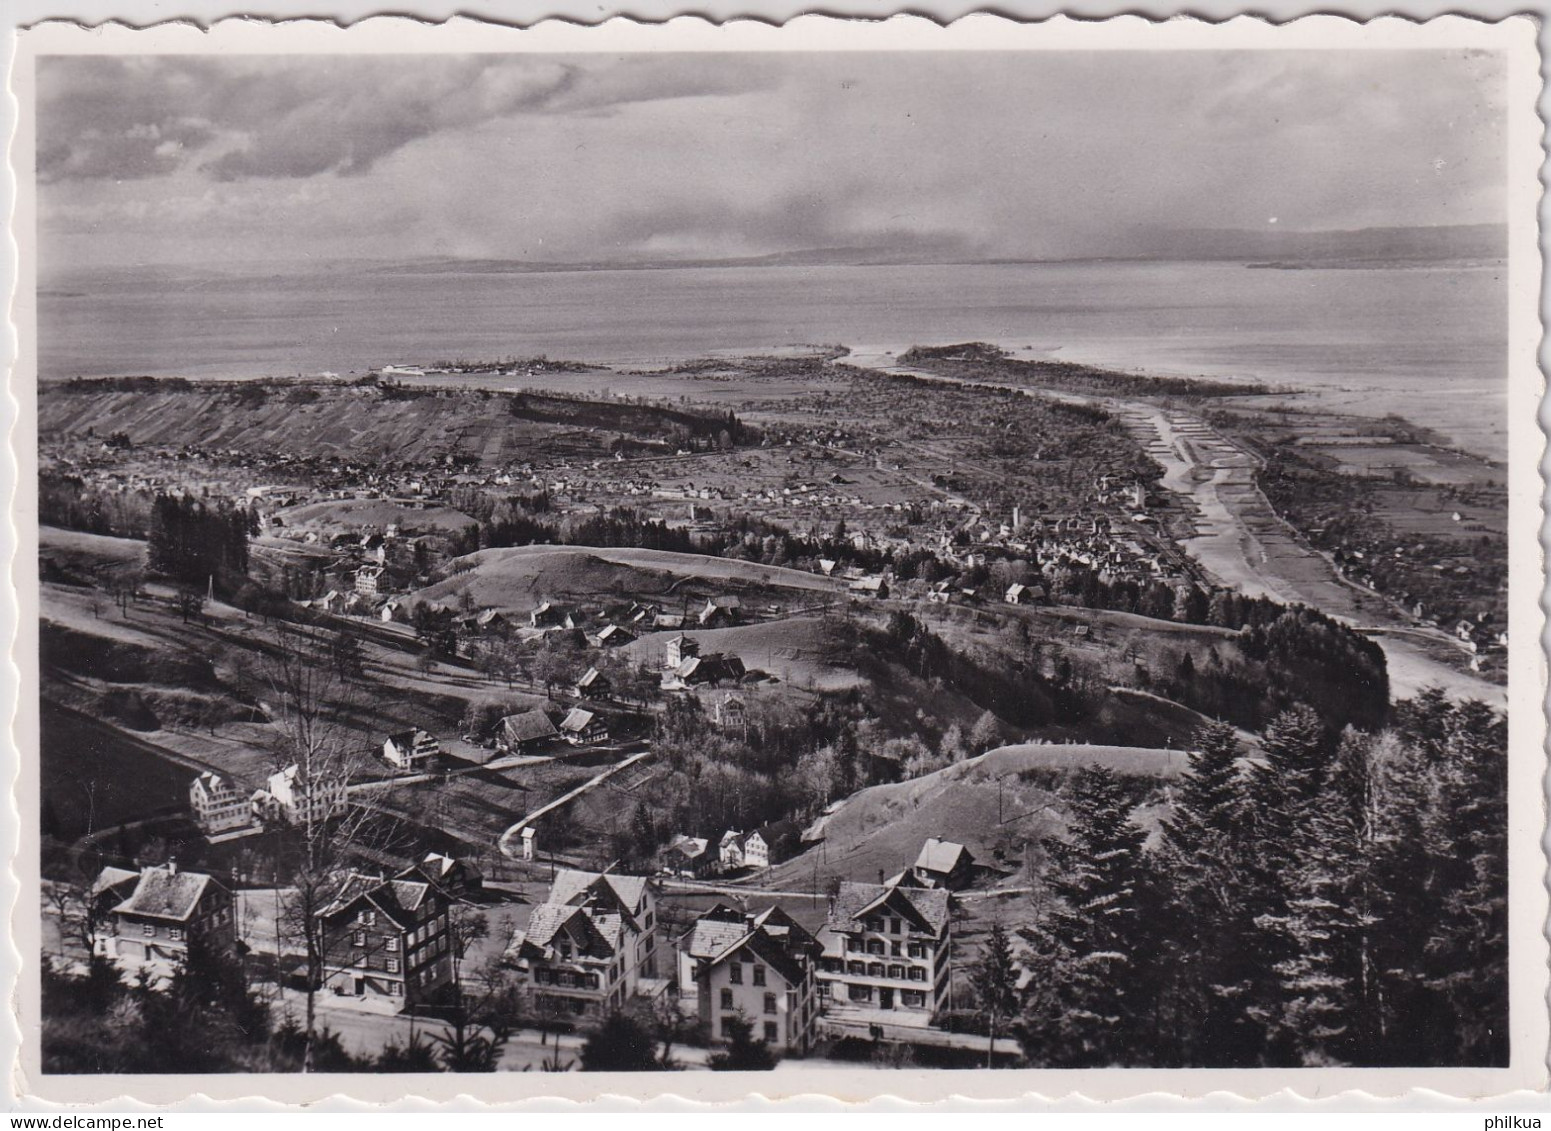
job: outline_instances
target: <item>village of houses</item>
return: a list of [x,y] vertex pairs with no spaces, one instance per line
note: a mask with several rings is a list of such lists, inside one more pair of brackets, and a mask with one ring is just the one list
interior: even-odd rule
[[[226,848],[366,811],[409,810],[440,813],[440,796],[482,776],[565,767],[563,787],[504,803],[494,829],[452,838],[413,862],[367,853],[316,914],[327,947],[321,1003],[333,1026],[369,1053],[457,993],[471,970],[498,969],[520,987],[535,1049],[549,1029],[580,1032],[621,1008],[675,1001],[713,1047],[739,1018],[783,1057],[813,1058],[848,1040],[985,1057],[988,1037],[950,1025],[979,946],[963,939],[966,907],[997,896],[1008,877],[943,830],[901,850],[883,867],[826,885],[770,877],[793,857],[823,844],[823,822],[666,832],[651,868],[605,866],[553,832],[588,794],[628,797],[631,782],[652,774],[652,721],[675,699],[697,702],[717,731],[741,731],[754,696],[804,678],[773,649],[743,650],[726,631],[784,623],[831,609],[905,609],[993,624],[1013,611],[1061,604],[1047,580],[1071,570],[1107,586],[1150,587],[1176,602],[1206,595],[1211,583],[1171,539],[1181,533],[1178,504],[1136,474],[1098,472],[1056,512],[1013,503],[999,513],[958,493],[947,474],[881,440],[827,427],[793,427],[753,447],[468,462],[452,455],[392,460],[128,440],[69,431],[44,443],[44,472],[76,484],[105,512],[158,493],[227,501],[253,516],[252,553],[315,632],[350,631],[387,653],[414,651],[439,631],[450,641],[441,664],[460,694],[526,685],[529,703],[474,733],[401,717],[348,757],[315,773],[292,761],[255,778],[205,768],[188,783],[185,814],[210,846]],[[462,589],[456,571],[481,556],[465,543],[469,500],[484,495],[543,499],[544,516],[581,520],[625,505],[692,536],[718,533],[744,517],[835,539],[856,553],[706,574],[654,596],[621,592],[478,598],[479,561]],[[193,931],[245,959],[247,969],[295,1009],[296,948],[278,925],[276,889],[240,867],[202,871],[171,858],[105,867],[90,884],[94,950],[130,978],[171,976]],[[532,649],[561,638],[573,644],[572,665],[557,689],[541,674],[474,662],[512,647]],[[1457,627],[1473,653],[1503,646],[1484,621]],[[458,941],[460,907],[488,920],[487,936]],[[44,579],[69,570],[44,538]],[[907,575],[859,561],[930,561]],[[514,1041],[510,1067],[536,1064]],[[1065,628],[1078,643],[1091,627],[1080,618]],[[587,550],[623,568],[637,559]]]

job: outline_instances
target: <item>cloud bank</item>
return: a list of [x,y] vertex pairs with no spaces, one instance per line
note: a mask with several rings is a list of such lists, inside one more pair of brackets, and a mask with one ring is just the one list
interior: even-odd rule
[[555,261],[765,255],[820,247],[939,257],[1055,257],[1132,254],[1146,232],[1278,226],[1298,230],[1493,222],[1502,219],[1503,74],[1495,56],[1455,52],[1241,52],[863,55],[839,53],[749,55],[50,58],[40,61],[37,164],[45,254],[66,263],[455,255]]

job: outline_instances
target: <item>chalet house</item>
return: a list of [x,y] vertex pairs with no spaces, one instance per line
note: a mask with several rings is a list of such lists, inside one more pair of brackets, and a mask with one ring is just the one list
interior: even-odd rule
[[524,753],[542,747],[560,735],[548,715],[543,710],[536,709],[502,718],[497,729],[497,746],[511,753]]
[[818,1008],[816,967],[821,948],[818,941],[777,905],[755,915],[720,903],[704,915],[680,938],[680,982],[696,986],[699,1018],[714,1041],[729,1037],[729,1020],[740,1017],[753,1025],[755,1038],[764,1040],[774,1050],[801,1055],[810,1050],[816,1035]]
[[309,601],[300,602],[303,607],[311,608],[326,612],[338,612],[343,608],[344,597],[336,590],[331,589],[320,596]]
[[557,607],[550,602],[544,601],[531,612],[529,618],[531,628],[550,628],[568,626],[569,617],[566,611]]
[[385,623],[390,623],[407,619],[407,608],[404,602],[395,599],[386,602],[378,609],[378,618]]
[[570,710],[560,724],[559,733],[566,742],[575,745],[602,743],[608,741],[609,735],[606,722],[596,713],[577,707]]
[[1015,583],[1006,590],[1004,597],[1006,603],[1016,605],[1027,605],[1044,604],[1048,598],[1046,592],[1042,586]]
[[[745,843],[746,861],[753,867],[772,866],[783,862],[793,855],[794,846],[800,843],[801,828],[793,820],[783,820],[764,825],[750,833]],[[764,864],[759,862],[762,857]]]
[[574,695],[578,698],[600,698],[607,697],[611,692],[611,682],[595,668],[589,668],[585,674],[579,678],[573,689]]
[[451,899],[456,900],[470,896],[483,889],[483,877],[474,865],[469,861],[434,852],[430,852],[417,864],[399,874],[400,879],[422,878],[434,884]]
[[320,774],[310,778],[302,772],[298,764],[293,763],[269,776],[267,789],[256,790],[251,799],[254,814],[262,820],[296,825],[327,820],[343,811],[346,804],[347,782],[343,774]]
[[667,670],[676,670],[687,660],[699,654],[699,646],[697,641],[680,633],[669,639],[665,645],[664,665]]
[[792,821],[780,821],[745,833],[734,831],[725,832],[719,843],[719,853],[723,867],[759,869],[767,868],[788,858],[792,844],[797,840],[799,830]]
[[633,641],[637,638],[626,629],[615,625],[607,625],[595,635],[589,638],[589,642],[600,648],[609,648],[621,646]]
[[709,599],[698,615],[697,622],[701,627],[712,627],[717,625],[734,624],[741,620],[742,612],[741,600],[735,596],[717,596]]
[[380,592],[381,580],[384,571],[382,566],[378,565],[362,566],[356,573],[355,584],[355,592],[369,596],[375,596]]
[[139,871],[105,866],[88,887],[87,898],[93,929],[91,942],[93,953],[99,957],[113,959],[115,952],[112,944],[115,934],[114,909],[132,895],[142,876]]
[[849,882],[842,882],[831,904],[820,940],[824,945],[818,993],[837,1009],[900,1010],[928,1019],[946,1004],[952,943],[951,893],[945,890]]
[[848,587],[849,592],[854,595],[879,599],[885,599],[889,597],[890,593],[886,580],[880,576],[866,576],[851,582]]
[[197,776],[190,785],[190,802],[196,822],[206,837],[251,826],[253,817],[250,793],[239,788],[231,779],[213,772],[207,771]]
[[494,609],[486,609],[478,614],[473,621],[473,628],[479,632],[494,633],[504,632],[508,627],[507,617],[499,611]]
[[403,1009],[439,998],[453,979],[452,945],[449,929],[450,900],[445,892],[421,875],[417,866],[390,880],[353,872],[333,898],[317,912],[324,962],[323,986],[339,996],[374,997]]
[[629,624],[654,624],[659,611],[658,605],[649,603],[633,602],[625,612],[623,618]]
[[973,856],[963,845],[934,837],[926,840],[913,866],[904,880],[926,888],[941,888],[954,891],[962,890],[969,885],[973,878],[975,863]]
[[503,965],[516,971],[518,986],[536,1012],[553,1017],[597,1019],[618,1008],[640,988],[641,978],[655,976],[656,899],[645,877],[592,873],[563,869],[557,873],[546,902],[534,908],[526,928],[515,933],[504,954]]
[[[170,977],[182,965],[191,937],[197,935],[215,951],[232,952],[236,944],[236,924],[232,894],[225,886],[206,874],[180,871],[174,861],[164,866],[147,867],[137,875],[116,869],[105,870],[94,889],[102,893],[128,893],[113,906],[99,927],[93,949],[131,975],[148,968],[155,979]],[[130,889],[127,876],[135,877]]]
[[676,874],[698,877],[707,874],[718,859],[717,853],[710,850],[709,841],[704,838],[697,838],[679,834],[664,849],[662,855],[664,867]]
[[742,697],[734,693],[727,693],[716,700],[712,710],[713,722],[718,728],[726,730],[744,730],[748,724],[748,712],[746,703]]
[[705,656],[692,656],[664,676],[662,686],[668,690],[681,690],[688,687],[706,684],[716,684],[724,681],[737,682],[747,673],[740,657],[720,654],[709,654]]
[[387,737],[382,748],[382,758],[390,767],[403,772],[419,772],[428,769],[441,751],[438,740],[425,730],[413,729]]
[[744,835],[741,831],[727,830],[720,839],[718,845],[719,863],[724,870],[742,869],[745,865],[745,861],[743,845]]

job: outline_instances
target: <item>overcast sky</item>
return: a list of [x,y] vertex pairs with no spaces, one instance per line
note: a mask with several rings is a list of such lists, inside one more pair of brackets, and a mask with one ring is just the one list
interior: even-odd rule
[[862,247],[984,257],[1124,255],[1142,233],[1161,228],[1325,229],[1490,222],[1504,219],[1502,65],[1480,52],[1241,52],[548,56],[40,58],[37,162],[44,265],[455,256],[561,261],[750,255],[811,248]]

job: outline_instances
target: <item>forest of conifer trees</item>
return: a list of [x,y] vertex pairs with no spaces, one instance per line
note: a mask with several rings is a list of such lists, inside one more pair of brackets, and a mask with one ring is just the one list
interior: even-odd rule
[[1479,702],[1452,703],[1437,691],[1398,704],[1392,725],[1381,732],[1329,734],[1307,707],[1280,713],[1262,734],[1263,758],[1247,759],[1230,725],[1203,727],[1167,820],[1153,839],[1132,817],[1137,799],[1124,780],[1098,768],[1083,771],[1072,784],[1069,838],[1047,842],[1051,858],[1044,911],[1023,939],[1034,975],[1016,1028],[1030,1064],[1054,1067],[1149,1066],[1170,1067],[1505,1065],[1508,1061],[1506,719]]

